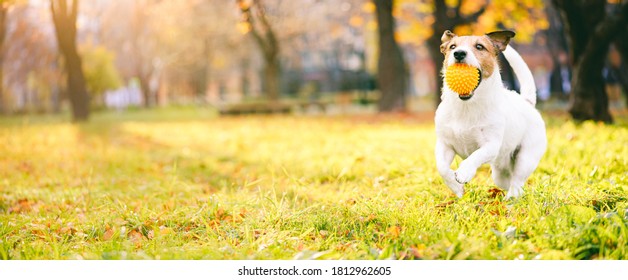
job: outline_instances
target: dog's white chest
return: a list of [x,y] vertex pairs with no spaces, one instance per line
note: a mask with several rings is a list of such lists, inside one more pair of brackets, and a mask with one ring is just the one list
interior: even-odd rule
[[443,126],[441,129],[442,137],[454,150],[457,154],[463,158],[467,157],[482,146],[484,142],[484,138],[482,135],[482,128],[478,127],[470,127],[466,125],[458,124],[449,124]]

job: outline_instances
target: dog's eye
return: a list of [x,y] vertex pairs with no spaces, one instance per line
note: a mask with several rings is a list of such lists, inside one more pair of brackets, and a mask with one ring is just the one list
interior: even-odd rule
[[450,45],[450,49],[452,49],[452,50],[456,48],[456,46],[457,45],[454,44]]
[[483,45],[479,44],[475,44],[477,45],[475,46],[477,50],[484,50],[485,49]]

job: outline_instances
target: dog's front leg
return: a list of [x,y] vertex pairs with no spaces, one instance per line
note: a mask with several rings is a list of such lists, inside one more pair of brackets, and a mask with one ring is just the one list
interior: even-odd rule
[[462,197],[464,190],[463,184],[457,182],[456,180],[454,171],[450,167],[454,157],[455,157],[455,153],[453,149],[449,146],[442,142],[441,140],[437,139],[435,151],[436,160],[437,168],[445,183],[458,197]]
[[493,160],[497,157],[501,145],[499,141],[489,141],[482,146],[477,150],[471,154],[468,158],[461,162],[458,168],[455,172],[455,180],[459,183],[464,184],[470,181],[475,175],[478,168],[483,164]]

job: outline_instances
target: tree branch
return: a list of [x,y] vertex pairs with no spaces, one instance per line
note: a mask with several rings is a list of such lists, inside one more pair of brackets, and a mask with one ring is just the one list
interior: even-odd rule
[[455,8],[455,17],[458,18],[462,18],[461,13],[461,8],[463,5],[465,1],[466,0],[459,0],[458,4]]
[[[277,48],[277,43],[276,38],[273,33],[270,25],[262,11],[261,3],[257,0],[253,1],[253,4],[249,6],[244,5],[243,0],[237,0],[238,5],[241,11],[250,27],[250,31],[253,37],[256,42],[260,47],[265,56],[272,56]],[[257,15],[260,21],[266,32],[262,33],[258,28],[255,22],[254,16],[252,10],[254,5],[257,10]]]
[[477,21],[480,16],[485,12],[488,6],[488,4],[484,4],[479,10],[474,13],[464,17],[460,16],[460,17],[453,20],[457,23],[454,25],[462,25],[471,23]]
[[267,46],[267,55],[275,55],[273,53],[277,49],[278,43],[275,35],[271,25],[267,18],[265,13],[264,8],[260,0],[254,0],[254,5],[256,6],[257,10],[258,17],[263,26],[265,30],[265,34],[266,40],[265,42]]
[[626,29],[625,28],[628,23],[628,4],[623,4],[620,11],[617,15],[613,15],[609,16],[604,20],[595,26],[591,41],[598,42],[607,42],[606,45],[610,44],[610,41],[614,39],[615,37],[620,36],[624,33],[622,28]]

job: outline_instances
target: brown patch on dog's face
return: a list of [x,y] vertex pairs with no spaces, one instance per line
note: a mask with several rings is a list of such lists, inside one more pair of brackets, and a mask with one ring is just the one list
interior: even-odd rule
[[484,77],[490,77],[495,69],[495,65],[497,60],[498,52],[495,47],[486,36],[474,36],[471,38],[475,38],[475,42],[472,43],[472,49],[475,56],[481,65],[481,70]]

